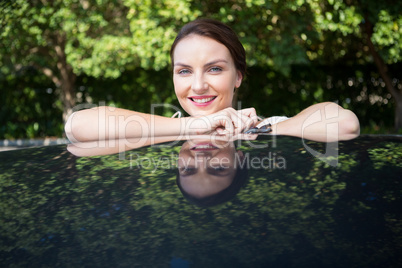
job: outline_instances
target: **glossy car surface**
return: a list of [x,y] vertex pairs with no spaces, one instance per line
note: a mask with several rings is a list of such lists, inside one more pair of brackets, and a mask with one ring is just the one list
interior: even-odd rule
[[65,145],[34,148],[0,153],[0,262],[2,267],[401,267],[402,233],[402,136],[363,136],[354,140],[331,145],[300,140],[296,138],[260,136],[255,142],[234,142],[236,155],[240,151],[247,171],[242,185],[231,199],[215,206],[201,206],[184,196],[177,185],[179,153],[184,142],[145,147],[119,154],[101,156],[77,157],[68,152]]

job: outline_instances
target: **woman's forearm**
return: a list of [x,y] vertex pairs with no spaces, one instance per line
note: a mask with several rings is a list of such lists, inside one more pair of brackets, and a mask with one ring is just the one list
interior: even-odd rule
[[111,107],[97,107],[95,108],[79,111],[70,116],[65,126],[66,136],[73,142],[85,142],[103,140],[131,139],[161,136],[176,136],[185,134],[185,118],[170,118],[148,114],[122,109]]
[[313,105],[304,110],[297,115],[287,120],[273,126],[273,134],[280,135],[287,135],[323,142],[331,142],[339,140],[347,140],[352,139],[358,136],[360,132],[360,128],[358,119],[354,113],[341,107],[334,103],[326,102]]
[[98,107],[90,109],[79,111],[70,116],[65,126],[65,132],[70,141],[74,143],[79,142],[87,142],[104,140],[133,139],[144,139],[156,137],[173,136],[180,138],[190,135],[196,135],[209,134],[217,131],[221,134],[238,134],[254,125],[257,121],[257,117],[254,108],[244,109],[237,111],[232,108],[227,108],[213,114],[207,116],[176,118],[170,118],[111,107]]

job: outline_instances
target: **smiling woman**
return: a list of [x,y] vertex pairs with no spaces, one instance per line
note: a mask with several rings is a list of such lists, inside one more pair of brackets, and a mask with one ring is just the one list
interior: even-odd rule
[[[174,51],[173,56],[174,67],[173,72],[173,78],[176,95],[182,107],[188,114],[195,115],[208,115],[226,108],[231,107],[234,94],[234,89],[240,87],[242,79],[242,74],[236,68],[233,60],[227,48],[222,44],[210,38],[197,35],[191,35],[179,42]],[[195,50],[198,53],[194,54]]]
[[175,88],[175,92],[181,105],[185,111],[191,115],[198,114],[203,115],[210,114],[231,106],[234,94],[234,89],[239,88],[246,72],[246,61],[245,50],[234,32],[227,25],[211,20],[197,20],[184,26],[179,33],[172,46],[170,54],[173,68],[173,79]]
[[84,142],[117,139],[148,139],[158,137],[174,136],[178,137],[192,135],[208,134],[234,137],[245,136],[244,131],[254,127],[260,127],[268,124],[272,125],[272,135],[287,135],[325,142],[350,139],[359,135],[359,121],[353,112],[346,110],[334,103],[321,103],[311,106],[292,118],[282,117],[272,117],[260,122],[254,108],[236,110],[231,107],[235,90],[239,88],[246,72],[246,59],[244,49],[237,36],[230,27],[218,21],[207,19],[199,19],[185,25],[178,34],[173,44],[170,52],[173,69],[173,80],[176,95],[182,107],[190,116],[182,118],[169,118],[111,107],[100,107],[77,112],[70,116],[65,128],[68,138],[73,142]]
[[236,196],[236,195],[246,182],[248,178],[248,173],[247,166],[244,162],[244,156],[241,151],[237,151],[233,143],[218,142],[213,144],[209,141],[197,140],[187,141],[181,148],[178,160],[178,170],[176,182],[181,192],[185,198],[194,204],[201,207],[208,207],[217,205],[228,201]]

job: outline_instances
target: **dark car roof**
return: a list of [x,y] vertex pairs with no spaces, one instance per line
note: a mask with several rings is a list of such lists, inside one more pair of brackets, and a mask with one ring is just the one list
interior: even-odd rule
[[86,157],[77,157],[68,152],[65,145],[33,148],[0,153],[0,263],[6,267],[400,267],[402,260],[401,254],[402,236],[401,200],[402,196],[402,138],[398,136],[362,136],[354,140],[328,144],[301,140],[297,138],[262,136],[253,142],[235,141],[236,151],[241,151],[245,157],[248,171],[247,180],[235,196],[227,202],[212,207],[199,207],[185,198],[177,186],[177,157],[183,142],[140,148],[120,154]]

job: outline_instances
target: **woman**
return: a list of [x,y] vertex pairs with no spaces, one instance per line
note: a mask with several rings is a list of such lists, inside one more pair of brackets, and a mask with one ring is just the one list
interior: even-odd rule
[[70,116],[65,127],[67,137],[73,142],[88,142],[102,140],[123,139],[127,140],[146,139],[158,137],[187,136],[191,135],[210,134],[236,136],[253,127],[272,124],[272,135],[287,135],[325,142],[351,139],[359,135],[359,122],[354,113],[341,107],[334,103],[322,103],[311,106],[292,118],[275,117],[259,122],[254,108],[235,110],[231,108],[235,90],[240,87],[246,71],[246,59],[244,49],[237,36],[226,24],[210,19],[200,19],[189,23],[181,29],[172,46],[170,55],[173,69],[173,80],[176,95],[182,107],[190,116],[181,118],[170,118],[110,107],[100,107],[77,112]]
[[247,162],[245,164],[245,158],[241,150],[237,151],[233,142],[227,143],[223,141],[212,143],[208,140],[192,140],[184,143],[181,148],[178,159],[178,172],[176,182],[181,192],[185,198],[194,204],[201,207],[208,207],[217,205],[228,201],[235,197],[236,195],[245,184],[248,178]]

